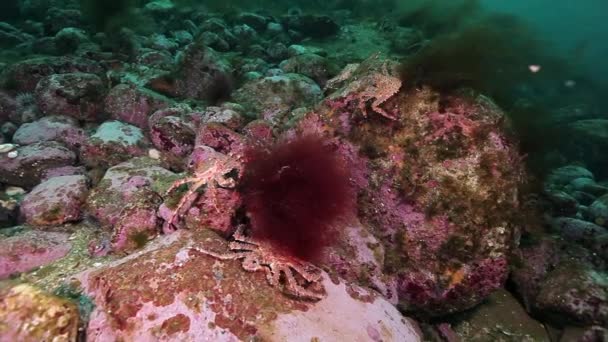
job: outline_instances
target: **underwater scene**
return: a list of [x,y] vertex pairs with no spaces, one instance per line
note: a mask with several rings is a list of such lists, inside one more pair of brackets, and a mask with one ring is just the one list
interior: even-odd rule
[[79,0],[0,0],[0,342],[127,341],[476,342],[608,342],[608,3],[604,0]]

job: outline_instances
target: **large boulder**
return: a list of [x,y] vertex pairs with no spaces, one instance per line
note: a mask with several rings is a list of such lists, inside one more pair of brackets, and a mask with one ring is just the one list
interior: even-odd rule
[[202,230],[194,234],[183,230],[160,240],[129,258],[100,269],[82,273],[78,278],[86,294],[93,298],[96,305],[86,332],[87,340],[147,339],[160,341],[191,340],[233,341],[240,340],[291,340],[297,330],[297,338],[306,341],[317,339],[327,340],[421,341],[422,337],[414,322],[402,316],[394,306],[373,293],[337,279],[333,281],[325,274],[318,285],[323,287],[326,294],[323,299],[315,302],[285,295],[278,286],[270,286],[262,270],[255,272],[244,271],[241,260],[222,261],[187,248],[191,245],[223,251],[228,247],[227,241],[209,230]]
[[[352,181],[358,192],[358,217],[384,248],[383,268],[388,283],[394,282],[399,304],[405,311],[412,311],[424,316],[436,316],[467,309],[476,305],[505,282],[509,270],[507,260],[518,234],[517,218],[519,214],[518,189],[524,174],[517,146],[505,132],[503,112],[487,98],[473,94],[456,94],[446,99],[430,89],[411,91],[401,88],[401,82],[395,75],[392,62],[373,58],[358,65],[350,66],[328,85],[335,90],[323,104],[300,120],[293,130],[302,134],[314,133],[338,137],[337,147],[350,165]],[[344,149],[345,143],[353,148]]]

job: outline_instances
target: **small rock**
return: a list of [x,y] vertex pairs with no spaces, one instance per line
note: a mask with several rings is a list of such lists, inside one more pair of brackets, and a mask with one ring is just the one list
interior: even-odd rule
[[106,167],[114,165],[137,156],[142,156],[147,154],[147,149],[148,141],[144,136],[142,130],[137,127],[118,121],[108,121],[99,126],[96,132],[90,138],[86,140],[80,151],[80,155],[83,162],[89,166],[99,166]]
[[105,100],[105,110],[110,114],[112,118],[134,125],[144,130],[148,130],[148,117],[157,110],[166,108],[172,105],[173,101],[166,97],[146,89],[124,84],[120,84],[111,89]]
[[569,184],[574,180],[580,178],[588,178],[593,180],[594,178],[593,174],[588,170],[582,167],[573,165],[569,165],[554,170],[550,173],[545,182],[545,186],[550,188],[561,187],[565,186]]
[[64,54],[68,54],[72,53],[77,50],[80,45],[90,41],[84,30],[78,28],[70,27],[63,27],[55,36],[55,43],[60,53]]
[[598,184],[591,178],[581,177],[582,178],[577,178],[573,180],[568,184],[567,188],[573,189],[573,190],[585,192],[591,194],[595,196],[600,196],[608,192],[608,187],[603,186]]
[[556,212],[562,215],[574,215],[577,213],[578,203],[574,197],[563,191],[550,191],[546,192],[546,196],[552,203]]
[[292,57],[284,61],[280,65],[281,69],[287,73],[298,73],[309,77],[316,81],[322,88],[325,85],[327,81],[337,73],[335,69],[329,63],[324,57],[309,53],[304,53]]
[[77,148],[86,140],[86,135],[83,129],[79,128],[75,119],[71,117],[63,116],[46,116],[41,119],[31,123],[26,123],[19,127],[13,137],[13,141],[19,144],[26,145],[38,142],[51,141],[58,141],[63,143],[70,148]]
[[246,12],[240,14],[237,19],[238,22],[241,22],[251,27],[260,32],[266,28],[268,22],[267,18],[261,15],[253,13]]
[[46,293],[28,284],[20,284],[12,287],[6,287],[0,290],[0,321],[3,322],[2,337],[8,341],[76,341],[78,336],[79,314],[78,309],[75,304],[66,299]]
[[233,97],[235,101],[243,105],[249,112],[249,116],[257,118],[272,119],[279,119],[293,109],[298,107],[302,107],[313,104],[320,100],[322,95],[321,88],[311,79],[305,76],[291,73],[278,76],[271,76],[247,82],[234,93]]
[[26,195],[21,204],[21,213],[27,223],[34,226],[45,226],[61,224],[76,221],[80,219],[82,214],[81,208],[86,196],[88,190],[86,177],[81,175],[73,176],[61,176],[51,178],[34,187],[31,192]]
[[5,190],[5,194],[8,196],[14,196],[21,195],[25,194],[25,190],[23,188],[14,186],[8,186]]
[[5,144],[0,144],[0,153],[7,153],[15,149],[18,145],[9,143],[3,143]]
[[[0,83],[11,85],[11,89],[18,92],[33,92],[41,79],[54,74],[75,73],[102,74],[102,67],[96,62],[88,59],[76,57],[41,57],[24,60],[11,65],[4,71],[0,79]],[[65,113],[56,113],[59,114],[67,114]]]
[[559,217],[551,220],[551,228],[562,237],[568,241],[579,243],[586,247],[593,248],[595,244],[596,237],[597,237],[608,232],[605,228],[590,222],[585,221],[573,218],[563,217]]
[[35,95],[38,106],[43,113],[47,115],[64,115],[74,117],[75,119],[94,122],[100,120],[99,115],[102,110],[102,105],[105,94],[105,85],[99,77],[93,74],[77,73],[68,73],[51,75],[41,79],[36,88]]
[[6,155],[0,155],[0,182],[7,184],[23,187],[32,187],[38,184],[47,170],[58,167],[64,166],[73,165],[76,159],[75,154],[63,145],[54,141],[37,143],[21,147],[9,153],[17,152],[17,156],[10,158]]
[[598,198],[590,205],[589,209],[589,213],[594,222],[599,225],[603,226],[608,227],[608,194]]
[[143,188],[152,189],[158,194],[164,194],[173,180],[177,178],[175,174],[168,170],[160,166],[160,162],[147,157],[135,158],[117,165],[108,169],[101,180],[88,196],[86,204],[89,213],[97,219],[105,226],[113,226],[118,220],[125,205],[133,201],[137,201],[140,196],[150,196],[145,192],[141,191]]
[[518,301],[506,290],[500,289],[489,296],[484,302],[474,309],[464,318],[454,325],[454,329],[462,341],[480,341],[484,340],[490,336],[517,336],[518,341],[524,341],[549,342],[550,339],[543,325],[529,316],[528,314]]
[[333,19],[326,15],[319,15],[308,14],[304,15],[291,15],[283,17],[283,23],[288,29],[300,32],[305,36],[313,38],[326,38],[335,34],[338,33],[340,27],[338,25]]

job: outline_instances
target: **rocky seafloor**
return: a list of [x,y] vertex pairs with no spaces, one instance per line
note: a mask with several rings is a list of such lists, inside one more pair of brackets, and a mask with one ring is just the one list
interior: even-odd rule
[[[529,190],[532,180],[504,112],[488,97],[466,89],[446,96],[428,87],[405,87],[398,73],[399,46],[416,47],[424,36],[412,28],[349,19],[347,11],[318,16],[295,10],[281,16],[244,12],[229,15],[204,11],[185,11],[166,1],[151,1],[139,10],[157,29],[148,35],[124,28],[111,34],[92,31],[78,8],[31,0],[20,9],[32,17],[16,24],[0,23],[3,62],[0,66],[0,341],[598,341],[608,340],[608,181],[579,164],[564,164],[551,170],[540,187]],[[356,194],[356,214],[340,223],[341,236],[313,265],[317,273],[311,276],[295,261],[277,257],[261,243],[246,256],[222,258],[240,238],[235,231],[243,210],[243,196],[232,182],[233,171],[243,172],[243,158],[249,145],[288,141],[309,135],[321,137],[349,168],[348,184]],[[583,139],[607,144],[604,119],[577,116],[567,125]],[[252,268],[251,255],[262,265]]]

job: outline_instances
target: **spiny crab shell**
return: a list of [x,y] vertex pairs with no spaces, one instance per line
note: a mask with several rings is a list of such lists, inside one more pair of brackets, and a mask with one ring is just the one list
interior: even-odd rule
[[270,245],[264,242],[255,240],[245,235],[245,225],[239,225],[232,237],[233,241],[229,242],[229,251],[223,252],[212,251],[202,247],[188,247],[192,250],[222,260],[231,260],[242,259],[242,266],[244,270],[251,272],[264,271],[268,282],[273,287],[281,285],[281,280],[283,280],[282,292],[291,297],[302,300],[318,301],[326,297],[326,293],[322,283],[322,271],[314,265],[278,252]]
[[185,184],[191,184],[186,192],[181,198],[175,207],[170,209],[170,214],[164,218],[163,233],[170,233],[176,230],[179,220],[190,208],[199,195],[198,190],[204,187],[208,189],[212,187],[216,187],[228,189],[233,189],[236,185],[236,180],[230,176],[241,168],[241,163],[238,158],[227,156],[218,156],[213,158],[208,162],[203,164],[200,168],[195,168],[192,176],[181,179],[173,183],[167,191],[166,198],[174,191],[181,186]]
[[[350,64],[337,76],[328,82],[325,91],[339,89],[334,95],[330,96],[330,100],[342,104],[353,102],[358,103],[358,108],[365,117],[369,116],[367,105],[369,101],[373,101],[370,106],[372,111],[383,116],[391,120],[398,120],[397,116],[380,107],[394,96],[401,90],[402,84],[401,79],[392,75],[393,66],[389,65],[389,61],[385,61],[381,63],[379,68],[373,69],[374,62],[379,59],[379,55],[375,55],[361,64]],[[345,83],[347,84],[341,87]]]

